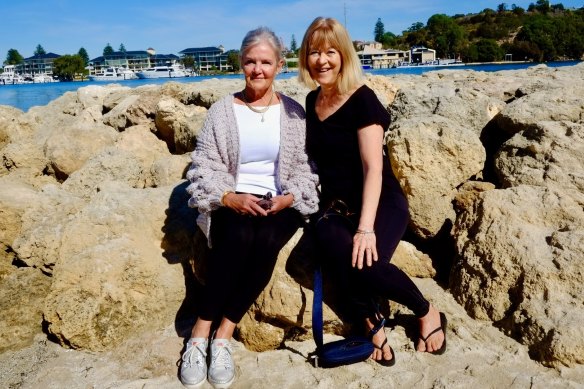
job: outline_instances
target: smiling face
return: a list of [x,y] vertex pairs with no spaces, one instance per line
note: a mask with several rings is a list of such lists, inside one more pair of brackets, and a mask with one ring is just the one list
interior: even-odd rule
[[241,63],[246,83],[246,90],[256,95],[263,96],[272,85],[274,79],[283,64],[283,60],[279,59],[273,47],[268,42],[260,42],[244,52],[241,58]]
[[327,44],[326,44],[319,48],[311,47],[309,50],[307,63],[312,79],[322,86],[326,87],[336,85],[338,77],[342,67],[342,58],[339,51]]

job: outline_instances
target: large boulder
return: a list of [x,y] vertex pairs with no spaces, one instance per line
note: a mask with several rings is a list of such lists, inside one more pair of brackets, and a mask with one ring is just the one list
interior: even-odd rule
[[459,214],[452,233],[456,241],[457,257],[450,281],[450,288],[455,297],[473,317],[495,322],[508,333],[530,347],[533,357],[547,364],[571,366],[584,363],[584,333],[581,329],[581,324],[584,320],[581,297],[584,293],[583,279],[584,273],[583,251],[584,243],[584,195],[581,191],[522,185],[503,190],[488,190],[477,195],[477,200]]
[[110,348],[125,339],[146,331],[162,328],[176,313],[184,296],[184,280],[181,267],[169,265],[162,255],[163,232],[160,227],[164,225],[171,188],[145,189],[135,189],[116,183],[104,183],[99,189],[99,193],[64,226],[60,248],[60,257],[53,271],[53,281],[43,310],[48,332],[55,336],[61,343],[70,347],[97,350]]
[[7,253],[14,250],[14,241],[21,235],[24,215],[29,210],[36,207],[45,200],[31,185],[15,180],[11,180],[7,175],[0,178],[0,261],[4,262],[13,257]]
[[55,264],[60,260],[63,241],[63,235],[70,220],[86,205],[86,201],[82,198],[64,190],[58,183],[44,186],[37,192],[32,192],[28,189],[28,197],[23,193],[16,192],[25,204],[26,212],[23,216],[20,228],[20,233],[13,241],[12,248],[19,261],[30,267],[38,268],[47,274],[52,275]]
[[435,115],[400,120],[392,124],[386,138],[390,154],[392,168],[402,187],[410,205],[411,220],[410,227],[418,236],[426,238],[435,236],[447,220],[455,221],[456,216],[451,203],[457,187],[472,177],[481,174],[486,156],[485,151],[477,135],[471,130],[460,123]]
[[486,124],[491,120],[505,107],[505,103],[499,99],[489,96],[471,83],[467,81],[463,83],[459,82],[455,79],[443,77],[436,80],[431,76],[418,81],[414,88],[412,85],[401,86],[389,108],[393,121],[439,115],[455,122],[479,136]]
[[42,332],[42,311],[52,278],[45,275],[36,269],[23,267],[15,270],[5,277],[0,277],[0,310],[2,314],[0,318],[0,354],[9,350],[20,349],[32,343],[34,336]]
[[496,170],[499,180],[504,187],[523,185],[552,186],[558,188],[575,189],[584,193],[584,123],[575,123],[563,121],[554,122],[546,121],[530,126],[514,135],[510,140],[504,143],[497,155],[495,161]]
[[170,150],[174,153],[180,154],[192,151],[196,143],[196,139],[203,124],[208,110],[200,106],[186,105],[171,97],[161,98],[156,107],[155,124],[161,138],[166,141]]
[[44,147],[44,151],[49,163],[51,169],[57,178],[63,180],[81,167],[89,159],[94,155],[103,149],[114,144],[118,137],[118,133],[111,127],[99,123],[95,123],[84,121],[79,122],[73,122],[57,131],[53,131],[47,140]]
[[584,83],[581,79],[570,82],[566,82],[562,83],[563,88],[543,89],[539,89],[512,102],[494,119],[499,127],[504,130],[507,134],[511,135],[542,122],[551,121],[566,121],[576,123],[583,120],[584,104],[584,95],[582,91],[584,87]]

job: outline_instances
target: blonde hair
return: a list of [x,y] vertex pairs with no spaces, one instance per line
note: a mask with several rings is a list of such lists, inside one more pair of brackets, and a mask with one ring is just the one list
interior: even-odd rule
[[364,75],[359,58],[354,48],[353,44],[347,31],[337,19],[331,18],[317,17],[309,26],[303,38],[299,53],[299,81],[314,90],[318,85],[311,76],[308,64],[308,58],[311,49],[322,49],[331,47],[338,51],[341,57],[341,68],[336,83],[336,87],[339,93],[345,93],[354,89],[362,83]]

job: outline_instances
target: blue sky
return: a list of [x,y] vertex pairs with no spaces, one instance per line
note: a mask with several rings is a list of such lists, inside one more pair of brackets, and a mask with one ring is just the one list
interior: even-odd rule
[[[426,23],[432,14],[443,13],[449,15],[475,13],[487,8],[496,9],[501,0],[494,1],[378,0],[246,0],[242,1],[230,0],[199,1],[173,0],[100,0],[91,2],[75,0],[29,0],[24,2],[16,1],[2,1],[0,29],[0,63],[4,61],[9,48],[17,49],[24,57],[32,56],[36,47],[40,43],[46,51],[58,54],[75,54],[83,46],[88,52],[91,59],[100,56],[108,42],[116,51],[122,42],[127,50],[144,50],[151,47],[161,54],[177,53],[185,48],[222,45],[227,49],[238,49],[243,35],[249,30],[261,25],[271,27],[288,47],[293,34],[299,45],[306,28],[316,16],[331,16],[345,23],[353,40],[372,40],[374,26],[378,17],[382,20],[386,30],[398,34],[416,22]],[[551,4],[561,3],[566,7],[584,7],[584,0],[571,0],[557,1],[551,0]],[[505,2],[510,9],[513,3],[526,9],[532,1]]]

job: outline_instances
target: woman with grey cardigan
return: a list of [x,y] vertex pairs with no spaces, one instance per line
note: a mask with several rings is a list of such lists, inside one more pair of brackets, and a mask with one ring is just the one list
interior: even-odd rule
[[[237,324],[267,284],[272,275],[278,252],[304,222],[306,216],[315,212],[318,208],[317,177],[312,170],[305,152],[305,116],[303,108],[295,101],[274,90],[273,81],[283,64],[281,42],[271,30],[262,27],[247,33],[242,43],[240,58],[245,80],[245,90],[223,98],[211,106],[192,157],[193,161],[187,176],[191,183],[186,190],[190,193],[189,206],[198,208],[200,214],[197,222],[207,236],[211,248],[207,280],[200,300],[198,317],[182,358],[181,380],[186,387],[196,387],[207,379],[215,388],[227,388],[235,379],[235,368],[229,343]],[[214,320],[220,322],[209,343]],[[209,351],[209,367],[205,361]]]

